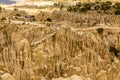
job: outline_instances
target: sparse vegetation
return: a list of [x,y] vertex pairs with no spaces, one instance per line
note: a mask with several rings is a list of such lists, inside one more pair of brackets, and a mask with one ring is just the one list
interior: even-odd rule
[[116,15],[120,15],[120,3],[115,3],[113,6],[114,12]]
[[119,50],[112,46],[110,46],[109,51],[114,53],[116,57],[117,55],[117,58],[120,52]]
[[26,24],[25,21],[21,24],[24,25]]
[[1,19],[2,21],[6,20],[6,17],[2,17]]
[[14,8],[14,11],[18,11],[18,8]]
[[17,16],[21,16],[18,12],[16,15]]
[[114,61],[114,59],[111,59],[112,64]]
[[[9,77],[4,74],[9,74],[13,80],[107,80],[115,80],[113,79],[119,80],[120,76],[120,67],[119,69],[120,63],[120,28],[115,25],[120,25],[120,16],[114,14],[114,11],[118,8],[112,6],[112,2],[108,2],[82,3],[80,2],[74,6],[69,6],[68,11],[64,10],[60,10],[50,11],[38,11],[41,13],[37,14],[26,13],[20,9],[19,11],[15,10],[2,10],[0,14],[0,19],[3,18],[3,20],[0,20],[0,75],[0,79],[5,80]],[[109,14],[110,9],[113,13],[113,14]],[[8,20],[3,21],[4,18]]]
[[37,21],[36,18],[33,18],[33,21]]
[[54,3],[53,5],[54,7],[58,7],[58,3]]
[[0,10],[2,10],[2,7],[0,5]]
[[60,9],[61,11],[64,7],[64,4],[60,2],[56,3],[54,3],[54,7],[56,7]]
[[45,19],[49,22],[52,22],[52,19],[50,18]]
[[96,29],[99,34],[102,34],[104,30],[103,28],[100,28]]
[[80,2],[74,6],[70,6],[66,9],[69,11],[76,12],[88,12],[86,11],[91,10],[91,4],[87,3],[82,3]]
[[70,11],[75,12],[83,12],[94,11],[102,13],[108,13],[106,14],[113,13],[116,15],[120,15],[120,3],[118,2],[114,4],[110,1],[102,2],[97,1],[94,3],[82,3],[80,2],[78,3],[74,6],[70,6],[67,8],[67,12],[68,11],[72,12]]

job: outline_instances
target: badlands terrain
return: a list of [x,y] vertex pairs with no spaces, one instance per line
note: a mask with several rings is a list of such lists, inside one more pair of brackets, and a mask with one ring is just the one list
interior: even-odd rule
[[[90,1],[86,2],[71,1],[75,4],[71,4],[71,2],[64,1],[58,2],[49,2],[51,1],[45,2],[26,2],[24,3],[22,2],[10,5],[0,4],[0,80],[120,80],[120,2],[113,2],[109,1],[105,2],[100,1],[92,2]],[[43,5],[35,5],[41,3]]]

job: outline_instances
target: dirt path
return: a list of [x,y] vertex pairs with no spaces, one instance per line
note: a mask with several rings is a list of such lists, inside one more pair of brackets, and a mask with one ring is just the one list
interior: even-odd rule
[[27,24],[34,26],[46,27],[45,26],[45,25],[39,22],[33,21],[35,22],[25,21],[14,20],[11,20],[5,22],[8,23],[9,23],[9,21],[12,23],[17,24],[24,24],[22,23]]
[[84,30],[82,31],[90,30],[94,30],[99,28],[108,29],[120,29],[120,27],[116,26],[112,27],[106,26],[96,26],[98,27],[94,27],[82,28],[77,29],[79,28],[74,29],[76,28],[71,28],[71,30],[75,31]]
[[[47,12],[51,12],[55,9],[51,10],[49,8],[41,9],[35,8],[31,8],[19,7],[18,10],[21,11],[25,11],[29,14],[35,15],[39,13],[41,11]],[[11,5],[6,5],[0,4],[1,7],[7,10],[15,10],[13,9],[16,8]]]
[[[112,30],[116,29],[120,29],[120,27],[116,26],[113,27],[109,25],[110,26],[106,25],[97,25],[96,27],[92,27],[82,28],[71,28],[71,31],[75,31],[73,32],[78,33],[78,31],[83,31],[90,30],[94,30],[99,28],[108,29],[114,29]],[[46,35],[41,36],[36,40],[31,43],[31,46],[38,46],[40,43],[53,36],[56,34],[56,31],[52,31],[54,32],[49,33]],[[45,25],[43,24],[37,23],[39,22],[34,22],[26,21],[25,24],[29,24],[34,26],[35,25],[36,25],[40,27],[45,27]],[[20,24],[24,23],[24,21],[15,20],[11,20],[10,19],[11,23]],[[61,27],[62,27],[62,26],[61,25]],[[59,30],[59,29],[58,28],[58,30]]]

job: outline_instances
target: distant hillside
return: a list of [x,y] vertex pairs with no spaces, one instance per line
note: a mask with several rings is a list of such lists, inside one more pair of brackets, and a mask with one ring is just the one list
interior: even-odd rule
[[[93,2],[97,0],[25,0],[28,1],[56,1],[54,2],[63,1],[81,1],[85,2],[89,1],[93,1]],[[102,1],[109,1],[116,2],[120,2],[120,0],[100,0]],[[99,1],[99,0],[98,0],[98,1]]]

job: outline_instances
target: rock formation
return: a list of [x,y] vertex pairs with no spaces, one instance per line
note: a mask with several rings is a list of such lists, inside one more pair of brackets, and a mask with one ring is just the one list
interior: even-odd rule
[[[79,15],[75,13],[76,14],[63,12],[64,13],[58,12],[53,12],[50,16],[48,14],[45,18],[45,20],[49,17],[54,21],[52,22],[44,22],[44,24],[38,25],[40,26],[34,25],[35,26],[28,24],[17,24],[2,22],[0,22],[0,79],[3,80],[120,80],[120,28],[113,25],[119,25],[119,16],[112,17],[112,20],[107,18],[113,15],[108,15],[104,14],[103,16],[97,16],[97,14],[92,15],[86,14],[86,16]],[[113,26],[108,23],[112,22]],[[97,23],[97,24],[93,26],[93,23]],[[93,22],[89,20],[91,20],[92,18]],[[43,18],[40,19],[43,20]]]

